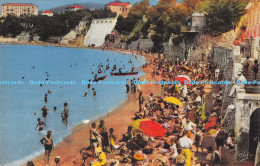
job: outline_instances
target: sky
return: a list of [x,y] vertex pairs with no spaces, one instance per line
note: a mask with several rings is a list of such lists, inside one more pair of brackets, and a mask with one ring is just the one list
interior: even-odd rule
[[[90,2],[95,3],[104,4],[104,5],[110,2],[115,1],[113,0],[0,0],[0,5],[7,3],[32,3],[38,6],[38,10],[43,10],[52,8],[69,4],[85,3]],[[122,2],[130,2],[132,5],[141,0],[119,0]],[[156,5],[158,2],[158,0],[150,0],[151,5]]]

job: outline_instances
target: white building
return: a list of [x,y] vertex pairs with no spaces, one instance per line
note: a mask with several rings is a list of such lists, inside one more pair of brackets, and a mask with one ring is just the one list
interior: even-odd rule
[[55,14],[51,11],[44,11],[43,10],[42,15],[50,16],[53,16]]

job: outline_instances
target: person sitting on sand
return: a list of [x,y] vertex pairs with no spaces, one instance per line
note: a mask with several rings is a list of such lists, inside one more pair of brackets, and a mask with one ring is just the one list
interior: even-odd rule
[[42,122],[40,118],[37,119],[38,123],[35,129],[36,131],[37,127],[39,127],[38,130],[38,131],[42,131],[44,126],[45,126],[47,125],[43,122]]
[[96,150],[98,153],[99,158],[98,161],[97,161],[90,166],[101,166],[105,165],[107,160],[106,161],[106,156],[104,152],[103,152],[101,147],[98,147]]
[[45,149],[45,156],[47,160],[46,162],[47,164],[51,163],[49,162],[50,154],[52,150],[53,149],[54,149],[53,139],[52,138],[52,134],[51,136],[52,132],[50,131],[48,131],[46,136],[39,141],[44,145]]
[[155,147],[158,147],[160,152],[162,153],[166,153],[170,152],[170,143],[169,145],[168,140],[164,139],[163,140],[159,142],[159,144]]
[[35,166],[35,165],[32,161],[28,161],[26,166]]
[[144,148],[147,144],[147,143],[142,137],[140,134],[137,134],[136,138],[134,139],[132,145],[130,144],[131,147],[135,150],[139,150],[144,149]]
[[123,138],[119,141],[122,142],[131,142],[134,138],[134,132],[132,130],[132,126],[129,126],[126,134],[123,134]]

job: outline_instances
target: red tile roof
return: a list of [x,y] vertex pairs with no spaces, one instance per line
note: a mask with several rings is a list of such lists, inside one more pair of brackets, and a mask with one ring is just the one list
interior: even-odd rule
[[51,11],[43,11],[42,14],[45,13],[51,13],[49,14],[53,13],[52,14],[54,13]]
[[75,8],[84,9],[84,7],[77,5],[73,5],[66,8],[67,9]]
[[124,3],[120,1],[113,1],[115,2],[111,2],[106,5],[107,6],[126,6],[130,4],[129,2]]
[[8,3],[1,5],[4,6],[37,6],[33,4],[31,4],[27,3],[29,4],[25,3]]

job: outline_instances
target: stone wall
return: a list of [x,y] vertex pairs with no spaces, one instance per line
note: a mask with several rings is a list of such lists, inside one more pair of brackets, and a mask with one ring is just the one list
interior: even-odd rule
[[234,104],[236,108],[235,121],[235,132],[237,144],[236,149],[236,161],[241,161],[247,159],[248,159],[249,145],[249,143],[250,119],[251,114],[258,108],[260,108],[260,95],[256,94],[252,94],[238,93],[237,96],[234,101]]
[[197,36],[198,38],[197,33],[190,33],[186,34],[183,34],[183,40],[177,44],[174,44],[173,40],[177,39],[172,35],[169,40],[169,42],[164,44],[164,51],[163,53],[165,58],[174,62],[178,59],[180,60],[184,60],[185,59],[189,61],[194,61],[197,59],[198,62],[197,55],[192,54],[195,49],[196,49],[197,45],[196,46]]
[[[230,85],[227,84],[222,86],[223,97],[223,101],[221,109],[222,119],[222,127],[224,127],[224,131],[227,133],[234,130],[235,126],[235,107],[236,106],[232,105],[233,101],[233,98],[231,98],[230,99],[229,94],[233,85],[232,84]],[[227,63],[224,68],[223,75],[224,73],[224,80],[232,81],[233,71],[233,62],[232,58],[228,58],[230,59],[227,59]]]
[[213,47],[211,53],[211,63],[212,61],[215,65],[219,66],[220,69],[224,70],[225,67],[228,62],[229,59],[232,58],[232,49],[230,48],[219,46],[217,47]]
[[140,51],[146,51],[147,53],[147,50],[152,50],[154,42],[153,44],[153,41],[150,39],[138,39],[137,41],[133,41],[128,45],[128,49],[129,48],[132,50],[137,50],[139,48]]

